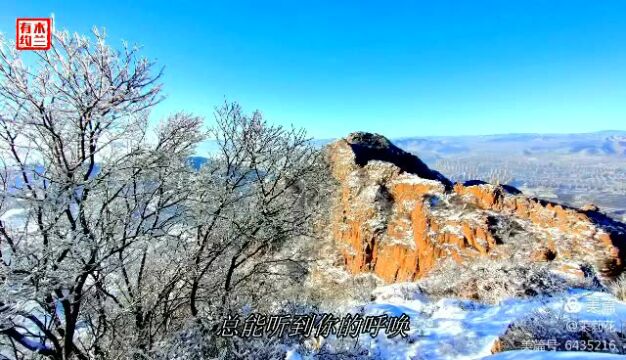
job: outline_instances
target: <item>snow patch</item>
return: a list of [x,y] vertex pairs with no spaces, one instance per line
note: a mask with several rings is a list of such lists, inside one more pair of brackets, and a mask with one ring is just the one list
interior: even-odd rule
[[[360,343],[382,359],[399,359],[403,360],[418,359],[478,359],[485,358],[490,360],[525,359],[624,359],[624,356],[596,353],[525,351],[513,351],[492,355],[491,348],[500,335],[504,334],[509,325],[535,311],[548,310],[564,313],[567,302],[573,299],[581,305],[581,310],[571,317],[577,320],[598,320],[607,319],[607,315],[599,315],[590,310],[599,302],[610,301],[615,305],[615,311],[610,318],[614,320],[626,319],[626,304],[606,293],[587,290],[574,289],[549,297],[542,297],[519,299],[508,299],[497,305],[490,305],[467,300],[445,298],[437,300],[430,299],[420,292],[419,285],[412,283],[391,285],[377,288],[373,293],[375,300],[358,308],[366,315],[382,315],[399,316],[404,313],[410,317],[411,327],[407,338],[396,337],[389,340],[383,332],[373,339],[368,336],[360,337]],[[331,344],[333,339],[327,339]]]
[[445,189],[442,183],[436,180],[433,180],[422,178],[416,175],[412,174],[403,173],[396,178],[391,182],[391,185],[401,184],[412,185],[423,185],[431,187],[439,192],[444,192]]

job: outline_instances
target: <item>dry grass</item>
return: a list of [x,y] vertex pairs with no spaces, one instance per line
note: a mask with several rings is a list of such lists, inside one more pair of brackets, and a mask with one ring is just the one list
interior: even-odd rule
[[497,260],[484,258],[475,260],[466,264],[458,264],[452,261],[443,262],[426,278],[419,282],[421,289],[428,295],[438,297],[454,297],[474,300],[486,303],[495,304],[505,299],[515,297],[529,297],[543,295],[549,295],[561,292],[573,285],[564,279],[554,274],[546,264],[529,262],[515,262],[510,259],[504,260]]
[[622,274],[622,275],[612,281],[608,286],[609,289],[614,296],[621,301],[626,301],[626,274]]

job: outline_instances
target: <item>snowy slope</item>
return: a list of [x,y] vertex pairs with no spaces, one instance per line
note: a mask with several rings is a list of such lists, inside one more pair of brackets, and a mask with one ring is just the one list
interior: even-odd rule
[[[360,343],[381,359],[404,359],[408,360],[429,359],[518,359],[528,360],[537,359],[626,359],[626,356],[596,353],[533,351],[514,351],[491,355],[491,349],[496,339],[505,332],[509,324],[535,311],[551,310],[575,321],[614,321],[619,325],[619,320],[626,321],[626,305],[607,293],[576,289],[550,297],[539,297],[524,299],[510,299],[497,305],[482,304],[468,300],[444,299],[433,301],[418,293],[407,296],[407,284],[395,284],[380,288],[375,292],[376,300],[361,307],[357,311],[370,315],[386,314],[396,316],[406,313],[411,318],[411,330],[408,337],[389,339],[383,333],[373,340],[368,336],[360,337]],[[609,308],[612,313],[601,313]],[[327,339],[330,344],[337,340]]]
[[[565,294],[547,298],[511,299],[498,305],[486,305],[466,300],[444,299],[433,302],[418,294],[411,300],[406,300],[406,296],[397,296],[403,285],[399,284],[379,289],[377,296],[378,300],[364,307],[367,314],[393,314],[398,316],[406,312],[411,318],[412,332],[408,339],[387,339],[383,334],[370,343],[371,347],[380,351],[383,358],[390,359],[476,359],[490,355],[492,346],[499,335],[503,334],[510,323],[534,311],[547,308],[571,315],[572,319],[591,320],[626,319],[626,304],[617,300],[612,296],[606,293],[581,290],[572,290]],[[613,304],[615,312],[609,315],[597,314],[597,304]],[[571,314],[564,310],[567,301],[579,304],[580,310]],[[523,352],[519,358],[528,359]]]

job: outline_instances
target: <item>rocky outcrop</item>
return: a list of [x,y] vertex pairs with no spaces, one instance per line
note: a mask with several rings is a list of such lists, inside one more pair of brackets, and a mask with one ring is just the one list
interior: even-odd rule
[[573,262],[586,262],[594,264],[608,277],[624,271],[626,257],[626,226],[603,215],[596,208],[576,209],[525,196],[512,187],[495,185],[477,181],[454,185],[443,175],[427,167],[419,158],[400,149],[380,135],[365,133],[354,133],[327,146],[327,152],[333,175],[339,182],[339,191],[331,222],[332,232],[342,253],[346,267],[353,273],[372,271],[387,282],[410,281],[423,275],[435,266],[439,259],[448,257],[461,261],[478,256],[522,258],[553,262],[561,265]]

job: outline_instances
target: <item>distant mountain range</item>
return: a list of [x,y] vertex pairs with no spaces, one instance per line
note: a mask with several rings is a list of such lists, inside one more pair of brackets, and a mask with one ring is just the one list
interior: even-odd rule
[[393,140],[400,147],[410,152],[416,153],[425,158],[432,158],[461,157],[466,155],[497,154],[528,155],[556,154],[563,155],[596,155],[626,157],[626,131],[604,131],[593,133],[571,134],[513,134],[478,136],[436,137],[407,137]]
[[[619,131],[615,130],[590,133],[562,134],[511,134],[472,136],[415,136],[390,139],[400,148],[417,155],[426,162],[430,162],[451,157],[457,158],[468,156],[493,155],[520,155],[525,156],[552,155],[567,155],[606,156],[617,157],[626,159],[626,131]],[[215,143],[207,142],[201,145],[201,157],[217,150]],[[315,139],[314,143],[320,147],[330,143],[336,139]]]

